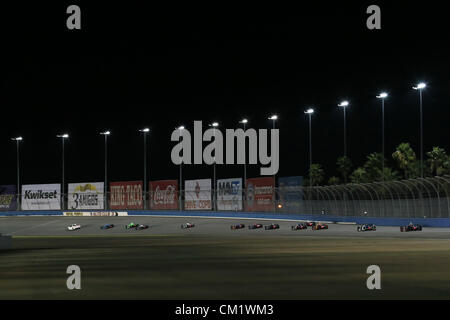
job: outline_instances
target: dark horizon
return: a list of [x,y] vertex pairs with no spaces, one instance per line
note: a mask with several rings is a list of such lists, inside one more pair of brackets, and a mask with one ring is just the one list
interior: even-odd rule
[[[212,9],[206,14],[195,9],[151,7],[145,10],[136,5],[99,8],[82,3],[82,31],[68,31],[65,26],[67,3],[54,6],[33,5],[27,12],[13,7],[1,22],[6,56],[3,63],[0,92],[4,123],[0,129],[0,146],[3,151],[1,185],[16,184],[16,161],[15,144],[9,139],[20,134],[24,138],[21,155],[21,184],[56,183],[61,182],[61,141],[55,135],[68,132],[70,137],[66,144],[66,182],[103,181],[103,138],[99,131],[111,130],[109,141],[109,181],[142,180],[143,140],[139,129],[150,127],[148,180],[178,179],[178,166],[171,164],[170,151],[175,144],[169,140],[174,127],[182,124],[191,129],[194,120],[209,122],[218,121],[222,129],[239,127],[238,121],[245,117],[252,128],[270,128],[272,124],[267,118],[272,114],[278,114],[277,126],[280,130],[280,169],[277,176],[306,175],[308,164],[308,121],[303,111],[313,105],[316,111],[313,117],[313,162],[323,164],[327,178],[337,174],[335,162],[343,152],[343,113],[336,105],[346,98],[352,103],[347,112],[348,154],[355,167],[361,166],[369,153],[381,151],[381,103],[375,96],[385,89],[390,95],[386,102],[386,156],[390,166],[395,166],[390,156],[400,142],[410,142],[419,159],[419,98],[412,86],[423,80],[428,86],[424,92],[424,140],[425,152],[437,145],[450,151],[448,124],[450,95],[448,30],[444,12],[436,12],[440,7],[394,4],[382,4],[382,30],[370,31],[365,26],[367,4],[322,4],[297,10],[273,11],[269,18],[263,6],[250,13],[235,7]],[[212,178],[213,166],[184,166],[183,179]],[[243,177],[242,165],[227,166],[217,165],[217,178]],[[259,176],[260,165],[248,166],[247,178]],[[13,26],[17,31],[14,35],[8,32]]]

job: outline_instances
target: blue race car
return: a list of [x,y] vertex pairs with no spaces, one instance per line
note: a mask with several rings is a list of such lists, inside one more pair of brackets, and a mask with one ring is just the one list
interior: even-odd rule
[[102,230],[110,229],[114,227],[114,224],[106,224],[100,227]]

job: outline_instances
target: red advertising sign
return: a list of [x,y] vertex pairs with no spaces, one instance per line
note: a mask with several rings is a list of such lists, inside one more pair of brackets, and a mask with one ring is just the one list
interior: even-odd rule
[[160,181],[154,181],[150,182],[149,187],[151,199],[150,201],[151,205],[151,209],[162,210],[173,210],[178,209],[178,180],[164,180]]
[[272,177],[264,177],[262,178],[255,178],[247,179],[246,208],[247,211],[273,211],[274,209],[274,178]]
[[143,209],[143,181],[130,181],[128,182],[110,182],[110,209]]

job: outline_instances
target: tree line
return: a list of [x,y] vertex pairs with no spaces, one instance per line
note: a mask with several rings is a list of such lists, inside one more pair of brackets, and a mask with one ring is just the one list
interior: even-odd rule
[[[385,181],[392,181],[404,179],[413,179],[421,176],[420,159],[417,159],[416,154],[409,143],[401,143],[396,149],[392,156],[395,167],[390,167],[381,153],[372,153],[367,156],[365,162],[362,166],[354,167],[352,161],[346,156],[339,157],[336,162],[336,166],[339,176],[330,176],[327,181],[325,172],[322,166],[317,163],[311,165],[305,182],[305,186],[336,185],[348,183],[367,183]],[[431,151],[425,153],[427,159],[424,159],[424,177],[439,176],[450,174],[450,155],[447,154],[445,149],[438,147],[433,147]]]

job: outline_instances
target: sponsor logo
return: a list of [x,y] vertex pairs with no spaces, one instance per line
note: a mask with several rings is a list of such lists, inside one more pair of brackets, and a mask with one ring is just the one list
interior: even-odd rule
[[35,199],[57,199],[57,191],[52,191],[34,190],[27,190],[24,195],[24,199],[30,200]]
[[155,190],[154,195],[154,203],[157,204],[171,204],[175,203],[176,194],[175,189],[173,185],[168,185],[165,190],[161,190],[159,185],[158,185]]
[[64,212],[63,215],[66,216],[82,216],[103,217],[108,216],[106,217],[123,216],[127,216],[128,214],[128,212],[111,211],[100,211],[98,212]]

